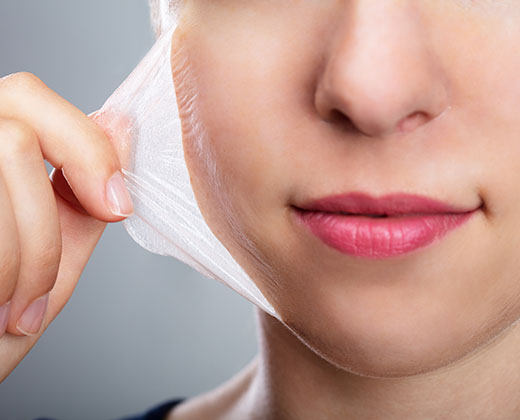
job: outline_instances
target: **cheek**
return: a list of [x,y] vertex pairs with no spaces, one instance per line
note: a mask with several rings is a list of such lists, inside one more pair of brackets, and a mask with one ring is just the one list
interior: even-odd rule
[[[253,86],[244,77],[244,67],[232,62],[231,57],[224,61],[221,54],[217,54],[218,47],[197,37],[197,31],[183,35],[182,42],[176,42],[172,56],[173,77],[177,95],[183,131],[183,147],[192,185],[200,209],[210,229],[261,288],[263,284],[275,284],[275,276],[268,257],[260,251],[262,241],[260,237],[265,234],[274,236],[280,223],[279,212],[283,194],[279,180],[284,177],[284,167],[279,161],[284,159],[285,147],[274,135],[267,136],[264,122],[271,120],[275,122],[274,113],[267,104],[261,104],[260,98],[268,97],[260,83]],[[276,131],[271,123],[269,133]]]
[[520,103],[520,55],[517,50],[520,37],[520,9],[508,2],[483,2],[468,10],[462,22],[459,15],[445,15],[431,16],[434,21],[443,22],[444,28],[436,33],[433,44],[439,53],[435,58],[448,76],[446,82],[451,93],[450,102],[451,109],[445,125],[440,128],[432,147],[432,154],[442,149],[444,162],[453,161],[459,163],[461,181],[471,179],[474,186],[481,194],[487,204],[489,228],[498,234],[495,241],[501,248],[503,259],[516,258],[512,248],[507,241],[513,240],[511,232],[520,233],[520,187]]
[[[254,254],[257,263],[267,265],[268,258],[259,251],[266,242],[265,237],[277,238],[281,229],[287,229],[280,217],[280,209],[287,205],[288,190],[293,183],[296,147],[291,141],[299,136],[289,135],[287,122],[301,115],[304,90],[301,86],[309,72],[296,73],[294,56],[288,55],[275,36],[253,40],[242,33],[229,34],[232,30],[224,31],[205,22],[203,30],[189,30],[184,33],[173,64],[176,89],[178,95],[184,134],[183,141],[187,161],[196,197],[208,224],[227,247],[239,246]],[[292,51],[300,60],[306,60],[305,55]],[[308,63],[297,67],[309,69]],[[234,39],[231,52],[229,38]]]
[[[454,76],[455,83],[462,87],[459,96],[455,98],[453,107],[460,109],[452,128],[458,138],[465,138],[465,155],[478,164],[472,174],[479,183],[488,206],[490,227],[498,232],[497,243],[503,245],[504,256],[516,257],[513,244],[520,231],[520,163],[520,56],[517,52],[520,38],[520,26],[511,27],[506,31],[498,21],[495,25],[489,24],[476,35],[467,39],[470,54],[462,54],[454,52],[450,58],[453,68],[457,70]],[[520,16],[516,16],[516,22],[520,21]]]
[[[447,240],[426,258],[421,257],[405,266],[364,268],[338,260],[336,253],[321,250],[321,246],[296,235],[281,212],[292,193],[292,186],[308,187],[305,181],[316,181],[320,175],[311,173],[312,168],[322,168],[324,173],[332,174],[335,150],[323,146],[324,132],[312,112],[312,85],[317,64],[306,52],[312,40],[300,40],[301,45],[284,49],[274,41],[277,32],[257,29],[258,33],[274,34],[260,40],[233,29],[218,32],[219,25],[200,24],[206,29],[192,31],[182,40],[186,50],[178,55],[175,78],[183,122],[185,155],[197,201],[210,228],[254,280],[282,316],[306,341],[343,365],[388,372],[389,367],[408,370],[411,364],[433,366],[464,354],[516,319],[520,311],[517,298],[519,294],[520,204],[520,83],[517,79],[520,60],[515,58],[520,31],[504,33],[491,24],[487,30],[472,31],[445,19],[446,29],[435,42],[442,53],[439,60],[449,74],[452,91],[453,111],[436,133],[435,141],[421,143],[423,156],[432,156],[431,161],[449,169],[461,168],[460,177],[481,192],[489,206],[490,216],[467,227],[467,231]],[[353,174],[364,173],[362,154],[357,162],[349,162]],[[386,359],[380,359],[381,348],[389,349]],[[461,38],[469,53],[461,54]],[[461,33],[453,35],[448,28],[460,28]],[[324,39],[314,32],[312,39]],[[393,289],[386,284],[403,285]]]
[[[203,121],[205,133],[200,149],[210,151],[216,162],[215,172],[232,203],[247,214],[263,211],[264,217],[275,200],[283,206],[288,197],[283,185],[293,185],[302,160],[295,155],[300,151],[304,155],[301,145],[304,135],[299,135],[295,129],[307,114],[312,114],[313,92],[311,86],[317,76],[311,69],[318,69],[315,51],[321,51],[315,44],[322,39],[330,18],[324,15],[332,13],[331,2],[304,7],[298,2],[281,2],[275,7],[272,2],[254,1],[236,8],[238,2],[223,1],[210,7],[209,2],[194,2],[190,10],[194,23],[186,33],[183,40],[197,88],[197,121]],[[302,35],[301,26],[308,28]],[[298,22],[291,26],[286,22]]]

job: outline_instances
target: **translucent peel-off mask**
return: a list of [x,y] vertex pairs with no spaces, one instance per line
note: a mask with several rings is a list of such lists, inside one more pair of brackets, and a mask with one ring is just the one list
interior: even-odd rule
[[171,60],[172,38],[176,25],[170,20],[170,29],[164,31],[152,49],[132,73],[113,94],[96,114],[96,120],[117,144],[127,185],[133,200],[135,213],[124,221],[124,226],[134,240],[145,249],[158,254],[172,256],[189,265],[204,275],[222,282],[265,311],[280,319],[253,281],[211,231],[201,213],[193,192],[183,151],[181,123],[172,75]]

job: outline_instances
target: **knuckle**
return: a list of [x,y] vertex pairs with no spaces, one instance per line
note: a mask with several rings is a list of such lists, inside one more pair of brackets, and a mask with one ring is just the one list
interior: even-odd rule
[[31,266],[37,271],[45,273],[54,272],[58,269],[61,257],[61,240],[48,240],[39,247],[38,251],[35,255],[31,262]]
[[34,88],[42,85],[43,83],[37,76],[31,73],[27,72],[17,72],[9,75],[1,79],[1,82],[4,87],[12,88],[25,89],[34,89]]
[[9,119],[0,119],[0,144],[2,145],[2,149],[6,149],[10,157],[17,156],[26,156],[27,154],[36,150],[37,140],[34,132],[28,125],[20,121]]
[[0,268],[1,272],[2,280],[5,281],[5,279],[12,280],[17,278],[19,273],[21,257],[19,247],[17,246],[4,246],[0,251]]

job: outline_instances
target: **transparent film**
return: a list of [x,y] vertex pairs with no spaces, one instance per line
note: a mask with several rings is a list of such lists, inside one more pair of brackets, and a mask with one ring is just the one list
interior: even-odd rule
[[125,229],[139,245],[152,252],[173,257],[189,265],[207,277],[223,282],[250,301],[272,315],[278,317],[273,308],[248,275],[211,231],[201,213],[193,192],[183,151],[181,123],[172,75],[171,61],[172,37],[176,27],[175,23],[170,16],[169,29],[164,30],[151,50],[131,74],[111,96],[97,113],[96,120],[111,137],[117,139],[122,160],[126,184],[133,200],[135,213],[124,222]]

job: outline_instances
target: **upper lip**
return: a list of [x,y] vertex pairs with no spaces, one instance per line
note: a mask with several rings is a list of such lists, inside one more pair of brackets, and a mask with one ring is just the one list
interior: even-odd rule
[[308,201],[297,208],[301,210],[336,213],[360,214],[367,215],[387,215],[428,214],[451,213],[463,213],[472,211],[477,209],[474,207],[470,208],[457,206],[439,200],[424,196],[404,193],[388,194],[377,198],[369,194],[362,192],[353,192],[344,194],[334,195]]

